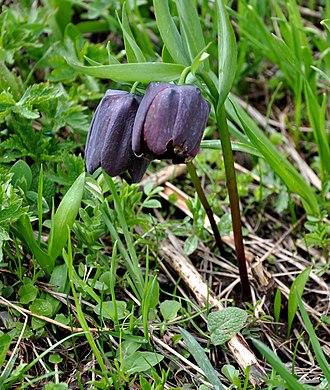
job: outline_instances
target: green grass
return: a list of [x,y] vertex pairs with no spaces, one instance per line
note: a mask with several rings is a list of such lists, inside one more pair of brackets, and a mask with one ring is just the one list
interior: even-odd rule
[[[88,388],[104,389],[138,387],[144,390],[168,388],[225,388],[252,389],[256,374],[253,367],[244,368],[225,346],[214,341],[236,333],[239,329],[252,348],[266,376],[262,389],[325,389],[330,382],[329,363],[326,354],[330,318],[325,300],[329,293],[330,203],[330,135],[329,131],[330,1],[244,1],[235,2],[194,0],[98,1],[20,0],[1,6],[0,26],[0,389],[39,387],[47,389]],[[200,151],[188,173],[168,176],[162,184],[129,184],[117,177],[113,179],[100,169],[92,175],[85,172],[84,149],[92,116],[106,89],[119,89],[142,94],[153,80],[198,86],[212,107]],[[209,287],[232,312],[240,312],[246,320],[224,319],[210,329],[207,318],[218,318],[209,304],[199,302],[183,274],[176,274],[159,254],[159,247],[166,244],[175,252],[188,256]],[[212,207],[223,242],[203,224]],[[148,169],[151,174],[161,171],[169,162],[155,160]],[[247,258],[253,260],[246,276],[243,245],[244,238]],[[179,191],[191,196],[186,205]],[[263,259],[257,268],[256,257]],[[234,232],[235,242],[227,236]]]

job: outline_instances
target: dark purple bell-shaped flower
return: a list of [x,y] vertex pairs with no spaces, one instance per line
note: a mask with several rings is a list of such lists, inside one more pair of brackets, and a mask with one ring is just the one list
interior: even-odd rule
[[108,90],[98,106],[95,112],[88,135],[85,152],[85,159],[87,171],[92,174],[100,166],[111,176],[116,176],[128,171],[133,182],[139,182],[143,176],[148,166],[149,162],[144,159],[136,157],[132,150],[132,131],[135,117],[142,97],[124,91],[112,90]]
[[197,155],[204,130],[206,125],[210,110],[210,104],[203,98],[199,89],[192,86],[179,86],[167,83],[157,82],[149,85],[138,109],[135,119],[132,138],[132,149],[136,156],[140,157],[144,157],[149,160],[158,159],[170,159],[175,163],[181,163],[189,161]]

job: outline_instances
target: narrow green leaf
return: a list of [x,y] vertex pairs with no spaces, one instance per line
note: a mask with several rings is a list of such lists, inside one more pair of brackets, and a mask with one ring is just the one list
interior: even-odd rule
[[292,284],[290,288],[290,291],[288,301],[288,322],[287,337],[289,337],[291,330],[292,324],[297,311],[298,306],[297,293],[301,297],[303,293],[304,289],[309,277],[312,268],[308,267],[299,274]]
[[322,111],[320,106],[315,95],[312,90],[308,82],[306,80],[304,91],[306,99],[308,115],[311,126],[312,126],[314,138],[317,145],[321,164],[322,172],[322,177],[330,177],[330,147],[325,128],[325,124],[324,117],[322,117]]
[[219,83],[218,90],[219,92],[218,107],[221,107],[225,101],[234,81],[237,63],[237,52],[236,39],[228,14],[227,14],[223,0],[216,0],[218,36],[218,73]]
[[325,19],[321,21],[320,24],[328,29],[329,33],[330,31],[330,19]]
[[306,310],[304,306],[300,294],[296,289],[296,296],[301,314],[305,325],[307,329],[309,338],[310,338],[316,358],[328,383],[330,385],[330,366],[326,358],[315,332]]
[[[183,45],[185,46],[187,54],[188,54],[191,62],[197,57],[206,46],[200,21],[195,4],[192,0],[178,0],[175,2],[179,15],[180,25],[180,29],[183,39]],[[208,60],[205,60],[203,66],[204,70],[208,72],[209,66]]]
[[[245,143],[232,141],[231,143],[233,151],[237,151],[246,153],[260,157],[264,156],[253,146]],[[205,149],[222,150],[222,148],[220,140],[204,140],[203,142],[202,140],[200,147],[201,149]]]
[[190,65],[190,63],[184,49],[184,46],[179,32],[170,13],[169,7],[168,0],[154,0],[153,2],[157,25],[162,39],[168,51],[175,62],[182,64],[186,66]]
[[[281,290],[277,288],[274,300],[274,314],[275,322],[278,323],[279,322],[281,310],[282,298]],[[278,328],[278,327],[277,323],[276,325],[276,332]]]
[[280,153],[267,137],[258,127],[254,122],[236,102],[234,99],[230,99],[230,103],[226,104],[226,109],[229,113],[231,117],[235,119],[238,123],[240,122],[245,132],[254,146],[264,157],[267,162],[278,176],[279,176],[291,191],[298,194],[302,198],[304,206],[308,214],[317,215],[319,214],[319,209],[316,197],[313,191],[301,177],[297,170],[288,161],[282,153]]
[[19,238],[25,241],[33,254],[36,260],[44,272],[49,276],[54,267],[55,260],[39,247],[35,238],[31,223],[26,213],[19,218],[17,222],[16,227],[19,234]]
[[185,67],[179,64],[161,63],[154,62],[132,63],[126,63],[96,66],[84,66],[75,59],[71,57],[66,57],[66,60],[71,67],[85,74],[95,77],[114,80],[124,82],[134,82],[149,83],[155,81],[171,82],[178,79]]
[[6,358],[8,350],[11,344],[12,340],[11,336],[7,333],[6,334],[2,334],[0,337],[0,366],[1,368]]
[[295,379],[295,377],[287,370],[285,366],[275,353],[260,341],[252,338],[253,343],[262,355],[265,357],[268,362],[286,382],[287,388],[290,390],[305,390],[305,387]]
[[208,380],[214,387],[214,389],[219,390],[225,390],[215,370],[211,364],[206,354],[203,349],[193,336],[188,332],[182,328],[179,328],[181,334],[187,346],[189,351],[192,355],[196,361],[198,365],[203,371],[205,376]]
[[61,253],[67,241],[67,236],[68,228],[71,230],[78,213],[83,193],[85,180],[85,173],[82,173],[76,180],[64,196],[52,219],[52,225],[49,236],[48,255],[50,256],[55,260]]
[[127,59],[129,63],[145,62],[146,60],[144,55],[140,48],[136,42],[132,32],[130,28],[129,20],[128,19],[126,9],[124,4],[122,8],[122,22],[119,21],[121,27],[123,32],[125,48]]

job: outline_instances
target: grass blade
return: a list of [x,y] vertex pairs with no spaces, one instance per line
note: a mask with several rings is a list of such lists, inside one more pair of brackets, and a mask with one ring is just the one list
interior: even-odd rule
[[304,206],[308,214],[315,215],[319,215],[319,208],[316,197],[313,191],[301,177],[297,170],[289,162],[282,153],[280,153],[263,132],[258,127],[255,123],[233,99],[230,99],[230,104],[226,104],[226,108],[230,114],[236,121],[238,123],[240,122],[245,132],[254,146],[264,157],[267,162],[275,172],[283,181],[292,192],[297,194],[302,198]]
[[192,335],[188,332],[182,328],[180,328],[180,332],[187,346],[189,351],[192,355],[196,361],[198,365],[203,371],[205,375],[209,382],[213,385],[215,390],[225,390],[220,380],[217,375],[215,370],[212,366],[203,349]]
[[296,296],[299,307],[299,309],[308,332],[308,335],[312,344],[315,355],[318,362],[327,381],[330,385],[330,366],[325,356],[321,346],[316,335],[312,324],[310,320],[301,298],[301,297],[296,289]]
[[302,296],[304,289],[309,277],[312,268],[308,267],[303,271],[299,274],[292,284],[290,290],[288,301],[288,324],[287,337],[289,337],[291,331],[292,323],[297,311],[298,305],[297,295]]
[[314,138],[317,145],[321,164],[321,170],[324,178],[330,176],[330,148],[325,129],[324,117],[322,117],[322,111],[316,97],[311,88],[308,82],[306,80],[304,91],[307,105],[307,109],[310,123],[313,130]]
[[[144,287],[143,289],[144,282],[143,277],[138,261],[137,257],[132,240],[123,211],[121,204],[120,199],[113,181],[111,177],[104,172],[104,176],[108,184],[111,191],[114,203],[115,209],[117,213],[118,220],[123,231],[128,250],[128,254],[112,223],[108,217],[105,221],[109,229],[112,236],[117,242],[118,247],[126,262],[130,275],[130,276],[135,283],[135,286],[140,296],[140,300],[143,295]],[[105,214],[109,217],[109,212]]]
[[253,339],[253,343],[259,351],[266,359],[271,365],[286,382],[287,388],[290,390],[305,390],[305,387],[295,379],[295,377],[287,370],[285,366],[275,353],[271,350],[259,340]]

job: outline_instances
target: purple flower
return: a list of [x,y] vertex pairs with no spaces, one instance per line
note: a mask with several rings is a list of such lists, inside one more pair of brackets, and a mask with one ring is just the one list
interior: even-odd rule
[[92,173],[101,166],[110,176],[115,176],[120,175],[128,171],[133,182],[139,182],[143,176],[148,166],[149,162],[144,159],[136,157],[132,150],[132,133],[134,120],[142,97],[127,92],[115,90],[108,90],[95,111],[87,139],[85,154],[86,167],[88,172]]
[[132,147],[133,151],[137,157],[143,157],[150,161],[154,159],[170,159],[175,163],[181,163],[189,161],[197,155],[204,130],[206,125],[210,110],[210,104],[203,98],[199,89],[192,86],[178,86],[167,83],[157,82],[149,85],[137,111],[134,124],[132,138]]

